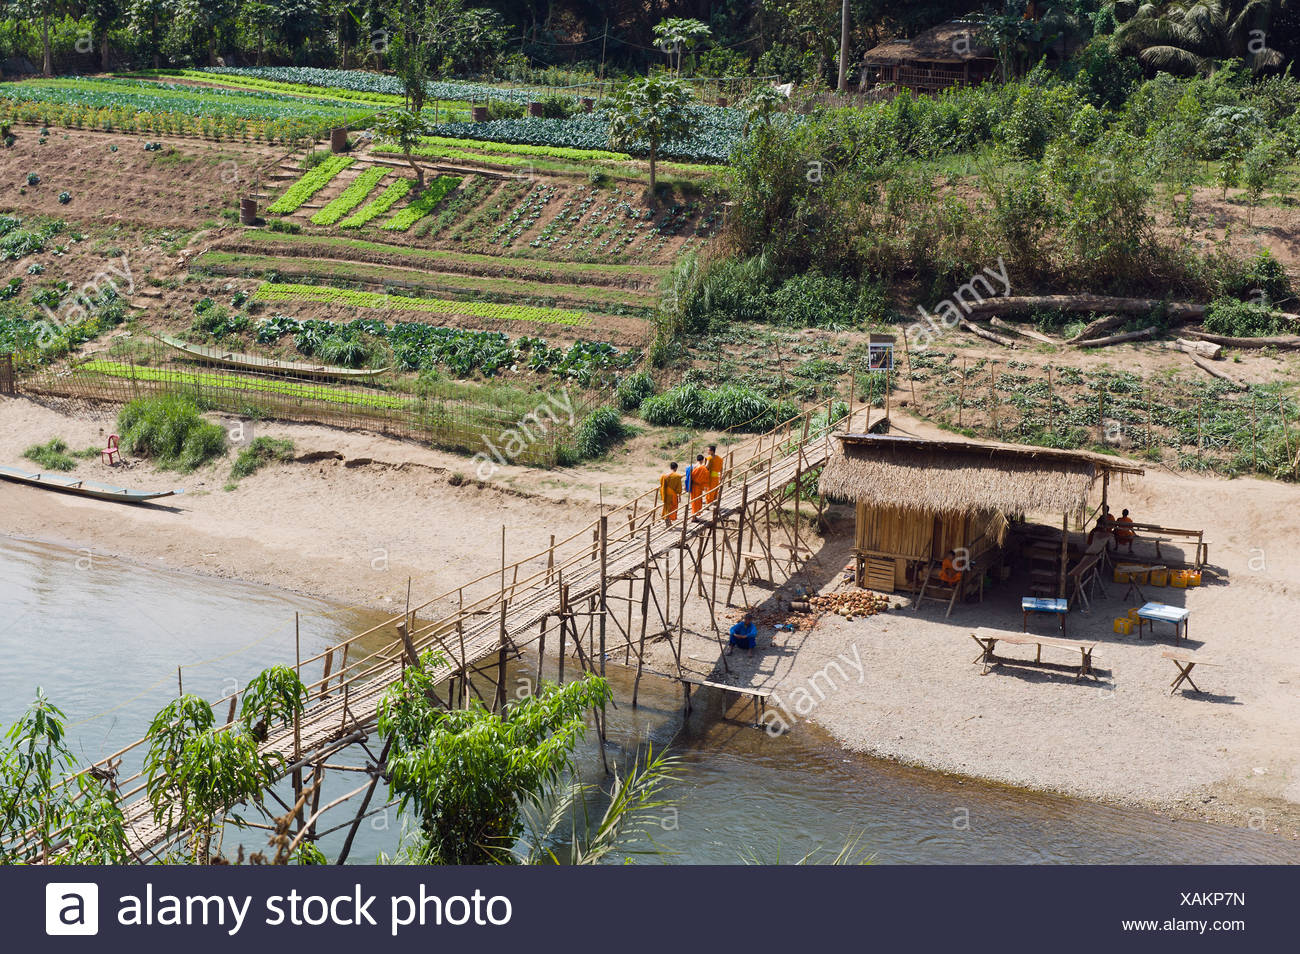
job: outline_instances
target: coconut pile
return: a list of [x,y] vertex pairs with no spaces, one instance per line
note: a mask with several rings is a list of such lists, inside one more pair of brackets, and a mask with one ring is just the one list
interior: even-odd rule
[[809,602],[814,609],[839,615],[850,621],[858,617],[872,616],[885,611],[889,608],[890,601],[887,595],[865,590],[854,590],[825,595],[813,596]]

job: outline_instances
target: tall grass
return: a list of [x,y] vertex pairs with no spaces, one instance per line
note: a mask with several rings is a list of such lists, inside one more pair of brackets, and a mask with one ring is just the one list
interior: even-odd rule
[[76,465],[76,461],[68,453],[69,448],[66,442],[58,437],[54,437],[44,444],[35,444],[27,448],[22,455],[26,458],[38,464],[43,470],[56,471],[71,471]]
[[618,411],[611,406],[605,405],[595,410],[580,422],[574,433],[573,441],[575,450],[582,459],[594,459],[602,456],[613,446],[627,437],[629,432]]
[[218,425],[205,420],[194,403],[187,399],[174,396],[163,396],[136,400],[126,405],[119,414],[118,429],[123,447],[128,453],[149,458],[160,468],[188,472],[225,453],[225,430]]

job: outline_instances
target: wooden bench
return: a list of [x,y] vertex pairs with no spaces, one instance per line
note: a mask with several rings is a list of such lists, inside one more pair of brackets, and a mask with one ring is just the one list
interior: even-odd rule
[[1162,560],[1161,542],[1171,542],[1175,538],[1183,538],[1195,541],[1195,555],[1191,565],[1195,569],[1202,569],[1208,561],[1208,545],[1203,539],[1204,531],[1180,529],[1145,523],[1133,523],[1130,528],[1138,533],[1139,538],[1145,537],[1154,541],[1157,561]]
[[1184,681],[1190,684],[1193,690],[1198,693],[1202,692],[1191,679],[1191,673],[1194,667],[1198,665],[1216,666],[1220,664],[1199,656],[1189,651],[1174,650],[1162,652],[1162,657],[1172,660],[1179,671],[1179,675],[1171,684],[1171,695],[1175,693]]
[[982,654],[974,662],[984,661],[986,673],[992,665],[1000,661],[995,654],[996,645],[999,641],[1013,645],[1034,645],[1036,649],[1035,663],[1041,663],[1041,654],[1043,647],[1081,652],[1081,660],[1077,679],[1092,675],[1092,654],[1098,642],[1063,639],[1058,637],[1020,634],[984,629],[979,629],[971,636],[982,648]]
[[692,710],[690,693],[692,686],[696,687],[716,689],[750,697],[754,700],[755,724],[759,723],[765,710],[767,700],[772,693],[772,689],[736,686],[709,680],[698,677],[682,675],[678,677],[684,688],[685,698],[685,711],[689,714]]

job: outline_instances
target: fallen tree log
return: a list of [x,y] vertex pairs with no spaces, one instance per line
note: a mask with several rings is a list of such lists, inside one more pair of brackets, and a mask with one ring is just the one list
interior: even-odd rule
[[1183,333],[1196,339],[1215,343],[1228,347],[1248,349],[1260,349],[1270,347],[1287,350],[1300,350],[1300,336],[1245,338],[1240,338],[1216,335],[1192,329],[1188,329]]
[[989,318],[990,325],[999,329],[1016,333],[1047,344],[1058,345],[1059,341],[1032,329],[1018,327],[1003,321],[995,315]]
[[1189,354],[1191,361],[1198,367],[1213,377],[1222,380],[1231,385],[1238,390],[1249,390],[1249,385],[1240,382],[1214,367],[1194,354]]
[[1147,313],[1161,306],[1166,306],[1166,314],[1172,319],[1183,320],[1203,318],[1208,306],[1187,302],[1165,302],[1160,299],[1145,299],[1079,294],[1075,295],[1022,296],[992,297],[970,304],[962,303],[968,314],[1017,313],[1029,312],[1040,309],[1047,309],[1071,312],[1117,312],[1131,315]]
[[1079,341],[1071,340],[1070,344],[1075,347],[1082,348],[1096,347],[1149,338],[1158,330],[1156,326],[1150,326],[1142,330],[1110,336]]
[[1193,355],[1198,355],[1202,357],[1216,360],[1220,358],[1223,346],[1206,341],[1191,341],[1181,338],[1177,338],[1172,341],[1167,341],[1162,344],[1167,349],[1181,351]]
[[960,322],[961,327],[983,338],[1008,348],[1015,349],[1017,346],[1016,342],[987,330],[965,319],[961,319]]
[[1074,344],[1095,336],[1102,332],[1122,324],[1129,320],[1129,315],[1107,315],[1090,322],[1077,334],[1068,340],[1067,343]]

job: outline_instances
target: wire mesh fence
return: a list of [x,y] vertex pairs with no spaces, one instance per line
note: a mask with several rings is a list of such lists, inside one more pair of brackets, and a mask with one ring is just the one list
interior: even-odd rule
[[137,344],[128,353],[98,352],[62,366],[50,366],[27,374],[21,381],[22,391],[66,398],[123,403],[150,396],[167,395],[187,397],[200,408],[255,419],[269,419],[361,429],[424,442],[439,448],[477,454],[508,446],[512,463],[551,467],[564,461],[578,422],[607,396],[601,393],[550,391],[452,381],[420,382],[384,371],[361,383],[307,373],[300,369],[238,369],[189,357],[162,345]]

